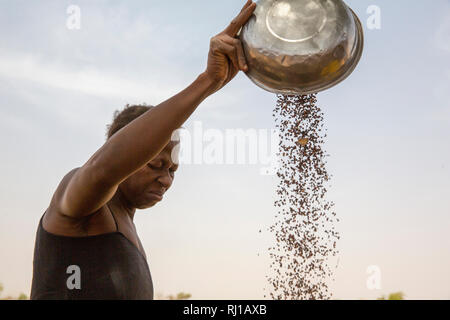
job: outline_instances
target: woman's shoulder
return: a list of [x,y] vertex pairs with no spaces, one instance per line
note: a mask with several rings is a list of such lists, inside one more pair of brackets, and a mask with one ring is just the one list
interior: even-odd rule
[[110,216],[106,207],[106,205],[89,215],[78,218],[69,217],[61,213],[59,209],[59,204],[64,194],[65,189],[71,178],[80,168],[71,169],[62,179],[54,193],[50,203],[42,218],[42,226],[44,230],[55,235],[80,237],[95,234],[107,233],[110,232],[115,231],[115,223]]

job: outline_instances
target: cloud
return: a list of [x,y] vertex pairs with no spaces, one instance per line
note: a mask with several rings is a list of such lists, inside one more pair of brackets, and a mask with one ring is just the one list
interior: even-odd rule
[[[448,123],[450,118],[450,104],[448,98],[450,78],[450,67],[447,65],[443,65],[442,72],[442,81],[438,81],[434,84],[433,93],[434,97],[439,103],[436,113],[433,117],[435,121]],[[444,12],[443,17],[443,21],[439,24],[434,37],[435,46],[447,57],[450,53],[450,4],[447,3],[442,12]]]
[[450,5],[447,5],[445,10],[444,19],[437,29],[436,33],[435,34],[435,43],[438,48],[448,53],[450,53]]
[[9,53],[0,51],[0,76],[12,79],[17,79],[35,82],[53,88],[71,90],[86,94],[109,98],[113,97],[124,98],[131,98],[144,101],[149,99],[153,100],[164,100],[174,93],[170,90],[166,87],[157,83],[149,82],[136,81],[131,78],[126,79],[122,76],[100,72],[92,67],[87,67],[78,69],[57,63],[44,63],[31,54]]

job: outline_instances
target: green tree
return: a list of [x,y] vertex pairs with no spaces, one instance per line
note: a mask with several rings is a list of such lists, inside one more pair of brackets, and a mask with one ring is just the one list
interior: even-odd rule
[[155,299],[156,300],[186,300],[190,298],[191,298],[192,294],[188,293],[181,292],[175,295],[169,295],[167,296],[162,293],[160,293],[156,294]]
[[387,299],[386,298],[384,295],[381,297],[376,300],[405,300],[404,299],[405,296],[403,292],[396,292],[388,295]]
[[191,294],[187,293],[181,292],[179,293],[175,296],[169,295],[168,299],[171,300],[186,300],[190,298],[191,298]]
[[26,294],[22,293],[18,296],[20,297],[15,298],[11,296],[8,296],[3,298],[2,299],[1,294],[4,289],[4,287],[0,282],[0,300],[28,300],[28,296]]
[[21,293],[18,298],[18,300],[28,300],[29,299],[27,295],[23,293]]

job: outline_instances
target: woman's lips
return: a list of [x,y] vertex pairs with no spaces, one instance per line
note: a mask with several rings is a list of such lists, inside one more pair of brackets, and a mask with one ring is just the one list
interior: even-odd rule
[[158,201],[161,201],[163,199],[163,195],[158,193],[152,192],[150,192],[148,193],[150,197]]

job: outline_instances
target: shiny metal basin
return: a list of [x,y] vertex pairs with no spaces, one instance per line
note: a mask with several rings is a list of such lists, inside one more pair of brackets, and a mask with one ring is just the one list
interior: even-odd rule
[[351,74],[360,60],[363,51],[364,37],[361,22],[353,11],[342,0],[259,0],[253,15],[239,33],[239,37],[243,44],[249,70],[246,74],[256,85],[270,92],[281,94],[307,94],[320,92],[338,84]]

